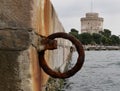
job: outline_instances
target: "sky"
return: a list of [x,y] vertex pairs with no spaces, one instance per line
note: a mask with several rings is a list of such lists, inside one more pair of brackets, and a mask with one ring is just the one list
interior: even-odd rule
[[81,24],[80,19],[81,17],[85,17],[85,13],[92,12],[90,11],[94,12],[99,13],[99,17],[103,17],[104,19],[103,25],[103,29],[108,29],[113,32],[112,33],[112,34],[119,35],[120,35],[120,0],[51,0],[52,3],[57,13],[58,17],[60,20],[66,32],[68,32],[73,28],[74,28],[79,31],[80,34],[81,32],[80,33],[81,28]]

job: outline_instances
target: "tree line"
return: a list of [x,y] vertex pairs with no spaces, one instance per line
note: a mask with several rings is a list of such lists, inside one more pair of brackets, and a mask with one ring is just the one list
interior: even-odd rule
[[112,46],[116,46],[120,45],[120,36],[114,35],[112,35],[110,30],[108,29],[104,29],[104,31],[100,31],[99,33],[92,33],[92,34],[85,32],[87,33],[81,33],[80,35],[76,29],[70,29],[72,30],[68,33],[74,36],[80,41],[81,41],[83,45],[89,45],[87,44],[96,45],[102,45],[109,46],[107,45]]

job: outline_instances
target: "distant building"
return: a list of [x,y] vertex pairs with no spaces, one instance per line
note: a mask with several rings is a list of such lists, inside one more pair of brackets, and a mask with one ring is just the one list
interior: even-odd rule
[[81,18],[81,33],[87,32],[92,34],[93,33],[99,33],[99,31],[103,31],[103,23],[104,19],[98,16],[98,13],[92,13],[94,12],[90,13],[86,13],[86,17]]

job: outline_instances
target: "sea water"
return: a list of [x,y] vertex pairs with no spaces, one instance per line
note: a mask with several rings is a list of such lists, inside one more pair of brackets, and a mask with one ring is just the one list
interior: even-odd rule
[[[63,88],[59,91],[120,91],[120,51],[85,51],[85,61],[83,66],[81,70],[76,74],[72,77],[68,79],[66,79],[65,83],[64,88]],[[77,58],[77,53],[74,53],[72,58],[73,62],[76,62]]]

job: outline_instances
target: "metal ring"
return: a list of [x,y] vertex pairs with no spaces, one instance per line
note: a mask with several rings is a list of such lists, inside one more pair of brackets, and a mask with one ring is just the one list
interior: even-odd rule
[[76,50],[78,54],[78,58],[76,63],[74,67],[66,72],[62,73],[54,71],[48,66],[46,62],[44,57],[45,51],[46,50],[44,50],[40,52],[39,53],[39,63],[43,70],[49,75],[54,78],[62,78],[62,79],[71,77],[72,76],[79,71],[82,67],[84,62],[84,58],[85,56],[83,47],[79,40],[78,40],[74,37],[66,33],[62,32],[57,32],[59,33],[50,34],[52,35],[48,36],[49,39],[62,38],[70,40],[75,46],[76,48]]

